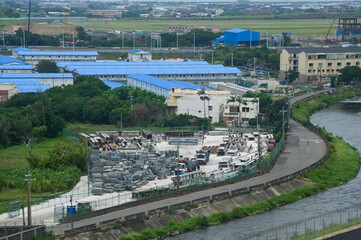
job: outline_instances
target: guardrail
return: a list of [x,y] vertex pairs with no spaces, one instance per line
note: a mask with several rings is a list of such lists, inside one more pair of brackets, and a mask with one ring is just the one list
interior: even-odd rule
[[[211,195],[207,198],[207,202],[217,200],[222,196],[223,200],[227,196],[229,198],[244,194],[249,193],[253,190],[263,190],[269,187],[281,184],[302,176],[306,172],[322,164],[329,157],[330,146],[327,139],[315,128],[308,126],[306,126],[301,122],[296,119],[292,118],[296,122],[297,122],[317,135],[326,143],[327,149],[326,154],[319,160],[311,165],[293,173],[271,181],[256,185],[231,191],[232,192],[227,191]],[[164,199],[173,197],[174,193],[170,194],[152,197],[129,203],[89,213],[83,215],[73,216],[74,221],[105,214],[111,212],[128,208]],[[331,89],[327,91],[322,91],[311,94],[292,103],[291,105],[294,105],[300,102],[307,101],[319,96],[342,92],[352,88],[352,86],[348,86],[340,89]],[[225,181],[212,184],[202,185],[179,192],[183,195],[198,191],[230,184],[229,180]],[[172,211],[193,206],[192,202],[197,201],[195,200],[181,204],[168,205],[167,209]],[[254,173],[246,176],[240,177],[236,179],[232,179],[232,183],[243,181],[252,177],[258,176],[258,173]],[[67,218],[65,222],[70,222],[72,218]],[[159,209],[153,209],[152,211],[156,211]],[[130,218],[134,215],[126,216]],[[269,167],[273,167],[271,163]],[[149,211],[143,214],[146,215]],[[164,212],[164,207],[162,209]]]

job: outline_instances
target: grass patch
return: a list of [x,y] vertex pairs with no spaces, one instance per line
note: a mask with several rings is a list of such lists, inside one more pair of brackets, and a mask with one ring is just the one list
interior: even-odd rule
[[[299,199],[316,194],[326,189],[340,185],[345,183],[356,176],[360,168],[360,157],[356,149],[343,141],[339,138],[332,135],[324,130],[322,130],[322,134],[324,134],[329,141],[330,147],[330,151],[329,156],[325,163],[305,173],[304,177],[315,183],[311,185],[306,185],[299,188],[288,194],[284,194],[269,200],[242,208],[238,207],[229,212],[221,213],[216,213],[208,217],[199,217],[191,218],[181,222],[170,221],[168,225],[164,227],[156,229],[151,229],[138,233],[129,234],[120,238],[120,240],[139,240],[159,238],[165,237],[173,233],[177,232],[181,233],[195,229],[215,225],[234,219],[241,218],[269,210],[279,206],[295,202]],[[312,103],[301,103],[292,110],[292,115],[306,124],[310,126],[309,118],[313,112],[334,102],[351,97],[356,96],[356,93],[348,91],[338,96],[328,96],[317,99]]]
[[[20,145],[14,146],[0,150],[0,175],[11,186],[5,186],[0,193],[0,213],[7,212],[9,203],[21,200],[22,197],[27,198],[26,182],[22,181],[26,172],[26,169],[29,165],[26,159],[29,155],[25,144]],[[65,134],[56,138],[47,138],[43,139],[33,146],[33,154],[39,156],[48,156],[48,152],[53,149],[55,143],[60,142],[68,143],[77,141],[71,136],[66,136]],[[41,179],[47,177],[46,173],[48,171],[40,171],[35,168],[34,172],[39,178],[37,182],[32,185],[32,199],[33,204],[42,202],[48,200],[51,196],[53,192],[47,191],[39,192],[39,186],[42,186],[45,182],[56,181],[52,179]],[[64,184],[68,186],[72,185],[79,174],[80,170],[76,174],[78,175],[72,177],[73,179],[65,179]],[[16,186],[17,182],[20,182],[22,186]],[[66,172],[60,172],[59,174],[70,174]],[[54,186],[56,186],[58,182],[54,182]],[[39,173],[44,173],[44,175],[39,175]]]

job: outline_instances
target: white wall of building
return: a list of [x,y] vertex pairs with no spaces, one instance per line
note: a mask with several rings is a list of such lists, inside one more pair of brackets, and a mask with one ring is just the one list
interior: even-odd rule
[[133,54],[134,53],[129,53],[128,56],[128,60],[131,62],[137,62],[148,61],[152,61],[152,54],[147,52],[140,52]]
[[212,118],[212,123],[219,122],[223,110],[223,106],[227,101],[228,95],[219,95],[213,94],[208,96],[211,98],[208,102],[207,100],[203,101],[201,100],[199,95],[195,94],[191,95],[185,95],[179,98],[177,102],[178,103],[177,114],[188,114],[203,118],[204,116]]

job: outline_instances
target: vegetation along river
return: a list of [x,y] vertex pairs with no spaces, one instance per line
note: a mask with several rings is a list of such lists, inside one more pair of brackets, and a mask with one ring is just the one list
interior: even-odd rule
[[[330,189],[316,195],[302,199],[294,203],[280,207],[270,211],[241,219],[233,220],[220,225],[212,226],[204,229],[200,229],[168,238],[173,240],[194,239],[202,240],[221,239],[289,239],[293,230],[281,231],[275,233],[274,229],[289,223],[295,222],[361,203],[361,172],[359,172],[356,178],[341,186]],[[314,124],[324,128],[335,135],[342,137],[344,141],[355,147],[361,152],[361,103],[361,99],[357,99],[360,103],[337,103],[312,115],[310,120]],[[250,235],[269,229],[269,238],[266,233],[258,237],[250,237]],[[316,221],[312,223],[312,226],[323,224]],[[322,217],[319,221],[325,221]],[[299,228],[305,228],[302,224]],[[307,228],[313,228],[308,225]]]

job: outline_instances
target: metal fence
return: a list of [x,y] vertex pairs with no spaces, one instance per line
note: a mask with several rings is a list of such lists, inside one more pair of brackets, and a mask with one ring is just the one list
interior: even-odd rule
[[265,230],[256,234],[248,235],[240,239],[249,240],[266,240],[270,239],[285,240],[301,240],[312,239],[329,234],[330,233],[336,232],[351,226],[361,224],[361,205],[359,204],[354,206],[348,207],[313,217],[308,218],[303,220],[286,224],[279,227]]
[[45,232],[45,226],[41,225],[41,226],[20,227],[4,227],[0,228],[0,232],[1,232],[0,236],[0,240],[27,240],[32,239],[38,234]]

